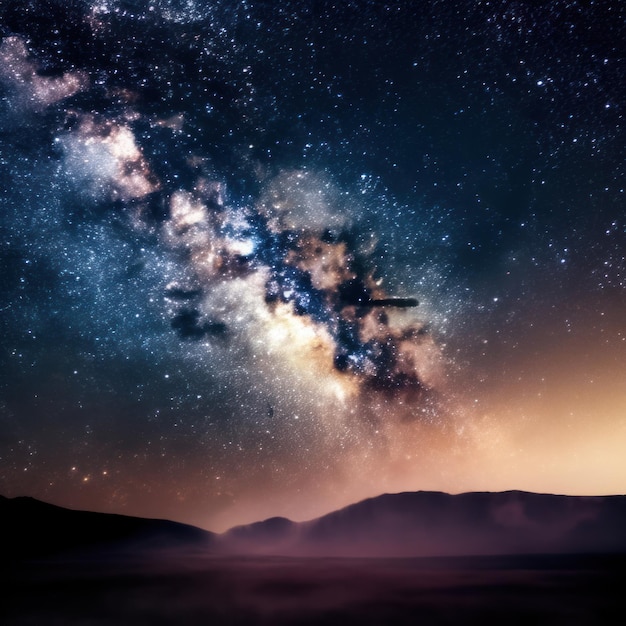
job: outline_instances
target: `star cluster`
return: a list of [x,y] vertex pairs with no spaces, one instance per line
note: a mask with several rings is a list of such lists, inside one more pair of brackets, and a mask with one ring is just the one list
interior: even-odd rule
[[[519,487],[575,490],[568,448],[559,471],[536,461],[564,430],[584,434],[593,417],[599,443],[612,428],[624,434],[624,397],[606,371],[625,368],[624,296],[623,11],[617,2],[555,2],[535,8],[519,2],[306,2],[131,0],[5,2],[0,9],[0,131],[2,272],[1,489],[77,506],[173,518],[213,527],[280,513],[303,518],[382,490]],[[580,414],[568,399],[575,387],[595,400]],[[601,467],[590,491],[620,488]]]

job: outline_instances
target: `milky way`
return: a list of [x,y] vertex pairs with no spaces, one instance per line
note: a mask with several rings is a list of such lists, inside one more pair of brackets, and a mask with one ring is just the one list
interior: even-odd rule
[[[68,505],[179,519],[212,528],[279,513],[302,519],[382,490],[495,488],[578,489],[570,458],[581,454],[592,464],[610,431],[624,441],[626,396],[608,372],[626,374],[624,350],[623,9],[616,3],[555,2],[538,9],[515,2],[257,2],[33,0],[3,3],[0,13],[0,163],[2,167],[2,413],[0,489],[7,495],[25,493]],[[612,459],[582,490],[619,490]],[[579,448],[590,431],[595,449]]]

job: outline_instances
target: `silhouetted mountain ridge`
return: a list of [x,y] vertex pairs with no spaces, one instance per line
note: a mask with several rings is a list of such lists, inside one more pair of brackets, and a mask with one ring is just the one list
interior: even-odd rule
[[498,492],[477,492],[452,495],[440,492],[409,492],[383,495],[356,503],[309,522],[278,525],[271,520],[231,530],[219,539],[223,543],[230,542],[229,549],[240,552],[313,556],[451,556],[558,553],[626,552],[626,496],[564,496],[516,491]]
[[1,553],[8,558],[20,558],[44,556],[70,552],[81,553],[96,551],[114,553],[178,549],[185,547],[209,548],[214,542],[214,534],[192,526],[166,520],[149,519],[120,515],[67,509],[28,497],[6,498],[0,495],[0,515],[3,530],[0,540]]
[[464,493],[457,495],[423,491],[383,495],[364,500],[310,521],[298,523],[279,517],[235,527],[220,536],[188,525],[162,520],[152,520],[118,515],[69,510],[29,498],[0,499],[0,516],[3,525],[2,546],[5,556],[28,557],[72,551],[99,550],[104,552],[196,549],[207,554],[360,557],[396,557],[549,554],[626,553],[626,496],[564,496],[517,491]]

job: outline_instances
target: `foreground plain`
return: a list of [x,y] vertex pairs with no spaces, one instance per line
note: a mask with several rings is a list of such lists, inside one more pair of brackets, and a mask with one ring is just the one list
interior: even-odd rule
[[555,555],[545,556],[430,558],[340,558],[232,557],[181,553],[142,558],[118,556],[60,557],[5,564],[1,582],[4,594],[2,623],[8,626],[62,625],[125,626],[144,624],[229,625],[404,624],[554,624],[573,625],[622,624],[624,620],[621,575],[626,565],[626,555]]

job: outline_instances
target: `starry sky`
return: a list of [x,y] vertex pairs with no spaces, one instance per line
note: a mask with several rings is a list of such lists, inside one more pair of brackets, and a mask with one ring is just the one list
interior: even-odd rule
[[626,234],[624,132],[626,9],[617,0],[529,2],[509,0],[342,0],[3,0],[0,11],[0,494],[34,496],[63,506],[173,519],[216,530],[280,514],[301,521],[379,493],[426,489],[449,491],[518,489],[573,494],[626,493]]

